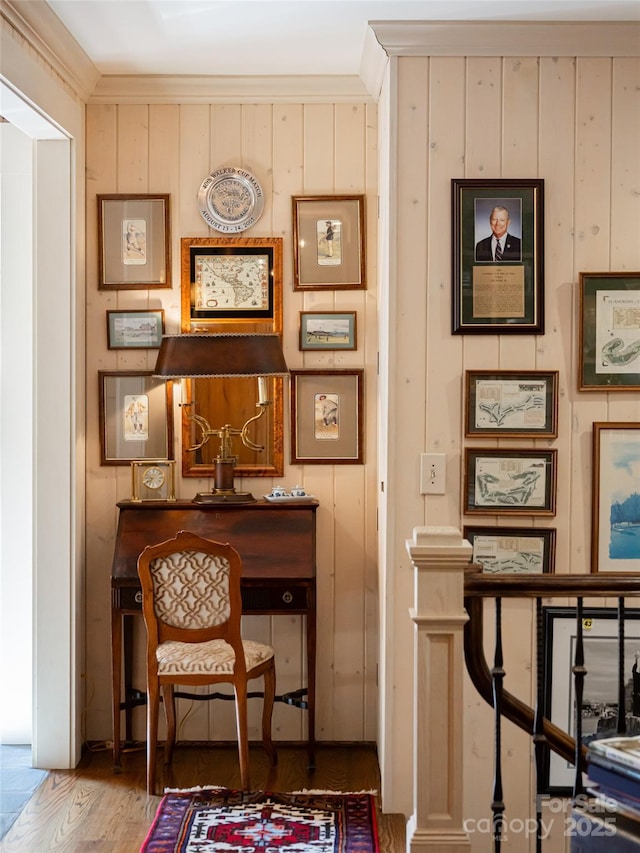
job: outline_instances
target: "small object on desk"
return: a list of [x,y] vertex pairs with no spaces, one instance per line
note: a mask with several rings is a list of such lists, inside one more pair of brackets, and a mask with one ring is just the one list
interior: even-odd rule
[[137,460],[131,462],[132,482],[132,493],[131,500],[135,502],[148,501],[172,501],[176,500],[175,491],[175,460]]
[[315,500],[314,496],[308,494],[300,495],[288,494],[286,493],[282,495],[264,495],[265,500],[275,503],[284,503],[305,502]]

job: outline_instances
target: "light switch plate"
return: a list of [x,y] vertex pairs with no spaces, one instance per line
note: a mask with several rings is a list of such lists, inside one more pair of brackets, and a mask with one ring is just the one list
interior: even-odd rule
[[420,494],[445,494],[446,488],[446,454],[442,453],[422,453],[420,459]]

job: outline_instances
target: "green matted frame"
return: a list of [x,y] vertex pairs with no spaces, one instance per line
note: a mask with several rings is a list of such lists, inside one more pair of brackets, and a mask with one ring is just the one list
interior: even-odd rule
[[580,391],[640,391],[640,333],[637,319],[640,315],[640,272],[581,272],[579,278],[580,299],[579,346],[579,369],[578,386]]
[[[453,255],[452,332],[458,334],[470,333],[501,334],[544,334],[544,180],[537,179],[452,179],[452,243]],[[491,234],[489,223],[491,211],[498,206],[507,208],[509,215],[509,250],[499,262],[492,260],[487,247]]]

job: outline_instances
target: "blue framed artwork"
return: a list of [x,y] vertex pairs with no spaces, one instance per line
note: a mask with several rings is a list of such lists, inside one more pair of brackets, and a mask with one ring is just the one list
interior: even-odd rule
[[626,422],[594,422],[593,427],[593,495],[592,518],[592,572],[621,572],[640,573],[640,423]]

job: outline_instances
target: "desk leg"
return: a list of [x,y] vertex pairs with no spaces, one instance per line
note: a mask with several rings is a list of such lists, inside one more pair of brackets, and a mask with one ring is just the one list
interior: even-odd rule
[[130,744],[133,739],[133,735],[132,716],[133,712],[132,691],[133,669],[133,657],[134,617],[130,614],[123,614],[123,641],[124,645],[123,650],[125,714],[125,741]]
[[111,625],[112,671],[112,711],[113,733],[113,767],[115,772],[119,772],[121,767],[120,709],[121,705],[122,648],[122,641],[123,619],[121,611],[118,607],[112,604]]
[[307,626],[307,661],[308,671],[307,675],[308,683],[308,756],[309,760],[308,769],[315,770],[315,720],[316,698],[316,597],[315,587],[309,590],[310,599],[306,620]]

